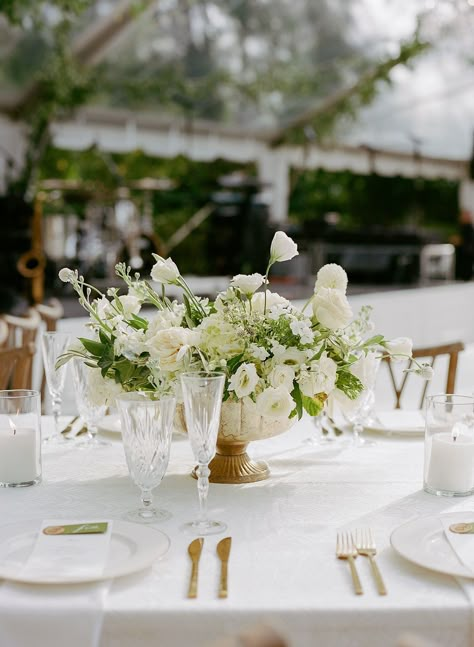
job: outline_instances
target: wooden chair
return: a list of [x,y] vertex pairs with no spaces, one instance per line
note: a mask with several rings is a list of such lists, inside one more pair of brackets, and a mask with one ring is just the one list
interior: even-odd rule
[[[41,318],[38,312],[32,307],[28,312],[27,316],[23,317],[5,314],[0,319],[2,326],[7,326],[8,332],[5,340],[0,344],[1,348],[19,351],[26,348],[23,355],[21,365],[21,380],[22,386],[17,388],[24,388],[28,389],[32,388],[32,375],[34,350],[36,346],[36,339],[41,323]],[[33,353],[30,352],[33,347]]]
[[31,367],[35,349],[34,343],[30,342],[24,346],[13,348],[4,348],[0,349],[0,389],[27,389],[31,388]]
[[[464,344],[461,342],[453,342],[453,343],[430,347],[414,349],[412,354],[413,358],[427,363],[434,368],[437,358],[443,356],[448,360],[445,393],[454,393],[459,353],[464,350]],[[401,362],[392,362],[389,358],[385,358],[389,373],[392,387],[395,394],[396,400],[395,408],[401,408],[401,399],[406,387],[409,373],[405,372],[400,376],[401,371],[397,371],[395,366]],[[422,386],[419,407],[421,410],[429,385],[429,381],[424,381]],[[413,366],[413,361],[408,361],[403,368],[409,368]]]

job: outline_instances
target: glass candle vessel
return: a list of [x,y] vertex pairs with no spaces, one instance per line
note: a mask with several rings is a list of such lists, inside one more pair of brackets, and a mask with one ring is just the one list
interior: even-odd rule
[[0,487],[22,487],[36,484],[41,481],[41,403],[40,392],[33,390],[5,390],[0,392]]
[[428,397],[426,404],[424,483],[424,490],[432,494],[443,496],[465,496],[473,493],[474,489],[474,397],[454,394],[442,394]]

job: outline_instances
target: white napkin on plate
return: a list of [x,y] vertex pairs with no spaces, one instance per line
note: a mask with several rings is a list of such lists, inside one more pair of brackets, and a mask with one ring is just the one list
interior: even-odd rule
[[[106,581],[77,584],[31,584],[4,581],[0,586],[0,645],[11,647],[65,647],[98,647],[102,629],[104,603],[112,580]],[[82,575],[94,576],[102,574],[107,562],[111,530],[110,521],[108,532],[101,536],[86,535],[69,537],[76,547],[75,552],[71,554],[66,535],[48,536],[39,533],[30,555],[21,571],[37,579],[47,578],[52,569],[56,572],[63,572],[62,566],[68,565],[64,572],[67,576]],[[95,520],[63,520],[52,519],[38,524],[38,530],[48,525],[58,525],[82,523]],[[82,568],[82,558],[87,556],[88,565],[85,572]],[[85,551],[79,548],[82,541],[86,543]],[[96,547],[96,551],[91,555],[90,549]],[[57,554],[52,555],[51,550]]]
[[[441,515],[440,520],[444,530],[446,538],[448,542],[462,564],[474,574],[474,534],[468,533],[464,534],[452,532],[449,528],[454,523],[451,515],[449,519]],[[455,522],[462,523],[474,523],[474,512],[465,511],[459,512],[459,519]]]
[[422,431],[425,426],[424,416],[418,411],[392,410],[394,411],[377,412],[377,418],[385,429],[395,431],[407,431],[411,430],[418,431]]

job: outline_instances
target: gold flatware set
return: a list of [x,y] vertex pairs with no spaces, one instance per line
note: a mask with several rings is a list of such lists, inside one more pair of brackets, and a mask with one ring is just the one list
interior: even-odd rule
[[375,543],[370,529],[356,530],[354,537],[351,532],[342,532],[337,534],[336,543],[336,555],[338,559],[347,560],[350,566],[351,574],[355,593],[358,595],[363,595],[363,590],[357,570],[355,560],[358,555],[364,556],[368,558],[379,595],[387,595],[387,590],[381,574],[375,559],[377,552]]
[[[228,564],[232,541],[232,537],[226,537],[219,542],[217,546],[217,555],[220,561],[221,565],[218,594],[218,598],[227,598],[228,594]],[[188,547],[188,553],[191,559],[192,567],[187,597],[190,598],[197,598],[198,592],[198,581],[199,563],[204,542],[203,537],[193,540]]]

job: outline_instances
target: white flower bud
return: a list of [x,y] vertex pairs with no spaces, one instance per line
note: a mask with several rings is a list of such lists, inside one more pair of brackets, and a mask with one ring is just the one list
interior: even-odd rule
[[288,261],[297,255],[298,255],[298,252],[296,243],[282,231],[277,231],[274,236],[271,244],[270,255],[270,263]]

